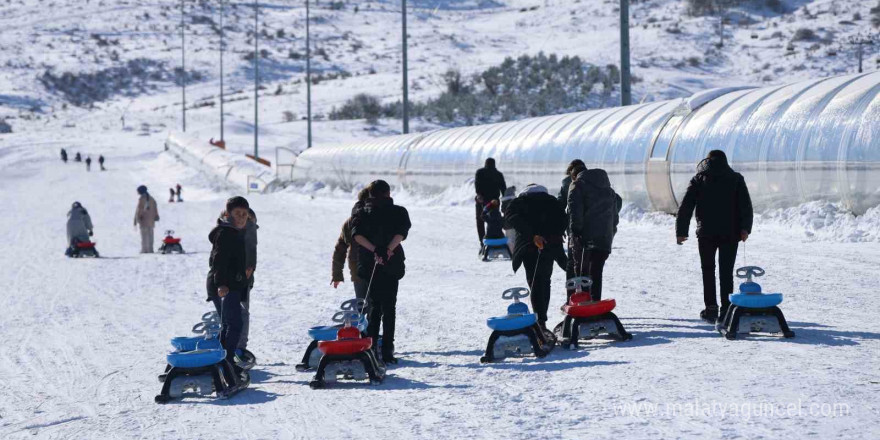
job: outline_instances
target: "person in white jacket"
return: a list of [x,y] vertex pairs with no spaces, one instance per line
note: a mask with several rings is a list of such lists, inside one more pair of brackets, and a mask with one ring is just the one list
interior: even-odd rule
[[156,221],[159,221],[159,216],[155,199],[148,193],[146,186],[142,185],[137,188],[138,195],[140,195],[137,206],[134,218],[134,225],[139,226],[141,238],[141,253],[153,253],[154,227]]

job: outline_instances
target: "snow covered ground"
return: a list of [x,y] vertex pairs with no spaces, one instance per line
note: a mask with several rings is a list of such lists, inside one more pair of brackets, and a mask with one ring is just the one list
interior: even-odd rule
[[[482,366],[478,361],[489,333],[484,319],[503,313],[502,289],[525,285],[523,273],[512,274],[508,263],[479,263],[470,205],[449,203],[454,197],[429,204],[410,194],[397,199],[409,207],[414,227],[406,243],[408,274],[401,284],[398,307],[398,351],[402,359],[381,386],[339,386],[316,392],[306,386],[312,375],[294,369],[307,343],[306,328],[327,322],[338,303],[352,295],[349,282],[334,291],[329,285],[331,249],[352,203],[351,197],[290,191],[249,197],[261,221],[259,259],[252,305],[251,348],[259,358],[251,388],[227,401],[193,400],[161,406],[153,403],[170,336],[184,335],[209,305],[203,299],[209,244],[206,236],[231,189],[185,168],[161,150],[161,134],[72,132],[64,137],[37,133],[8,135],[0,143],[0,229],[8,232],[0,253],[0,278],[7,283],[0,296],[2,355],[0,359],[0,438],[765,438],[878,438],[880,409],[878,295],[880,249],[875,242],[860,243],[808,234],[795,215],[771,214],[761,219],[738,262],[765,266],[764,288],[786,294],[782,308],[797,335],[795,339],[757,338],[728,342],[696,318],[702,304],[697,250],[694,241],[676,247],[670,217],[627,211],[606,270],[606,296],[618,299],[618,314],[635,339],[625,343],[593,343],[578,351],[555,351],[545,360],[527,359]],[[166,227],[177,231],[187,255],[138,255],[138,237],[131,225],[138,184],[147,184],[161,205],[157,238]],[[65,213],[76,199],[91,212],[101,260],[71,260],[63,257]],[[82,166],[57,160],[60,146],[104,152],[109,171],[86,173]],[[562,319],[554,309],[563,302],[563,271],[555,270],[552,319]],[[167,188],[178,182],[184,186],[184,204],[164,204]]]

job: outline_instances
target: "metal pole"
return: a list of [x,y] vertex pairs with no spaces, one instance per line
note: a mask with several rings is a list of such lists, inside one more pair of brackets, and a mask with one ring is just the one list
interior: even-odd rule
[[630,62],[629,25],[629,0],[620,0],[620,36],[621,66],[620,72],[621,78],[621,106],[627,106],[631,104],[631,85]]
[[406,7],[406,0],[402,0],[402,57],[403,89],[403,133],[405,134],[409,133],[409,113],[408,90],[408,71],[407,50]]
[[221,8],[220,19],[220,102],[219,106],[220,110],[220,140],[225,146],[224,135],[224,69],[223,62],[225,38],[224,24],[225,6],[225,0],[221,0],[220,3]]
[[186,130],[186,82],[185,59],[185,20],[184,0],[181,0],[180,4],[181,12],[181,64],[182,102],[182,127],[184,133]]
[[858,73],[863,73],[863,42],[861,39],[858,43],[858,60],[859,62]]
[[259,77],[259,58],[258,41],[259,37],[258,16],[258,4],[256,0],[254,3],[255,22],[254,35],[254,45],[255,49],[254,54],[254,73],[255,85],[254,96],[255,100],[254,105],[254,158],[259,158],[258,141],[258,116],[259,110],[258,105]]
[[309,23],[310,19],[309,0],[306,0],[306,75],[307,97],[307,148],[311,148],[312,144],[312,128],[311,105],[311,79],[310,56],[310,27]]

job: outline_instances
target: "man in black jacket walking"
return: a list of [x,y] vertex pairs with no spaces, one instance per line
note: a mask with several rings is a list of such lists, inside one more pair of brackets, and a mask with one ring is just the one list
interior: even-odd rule
[[363,205],[356,205],[351,224],[351,231],[353,238],[359,245],[358,266],[358,276],[369,285],[367,296],[369,302],[368,331],[374,342],[378,341],[380,321],[383,327],[382,358],[386,364],[396,364],[397,360],[394,356],[396,313],[396,304],[399,281],[405,274],[405,255],[401,242],[406,239],[411,225],[407,210],[403,207],[395,205],[390,195],[390,186],[383,179],[370,183],[370,196]]
[[208,236],[213,246],[209,259],[210,270],[207,279],[207,287],[208,299],[213,301],[221,316],[222,324],[220,335],[220,343],[226,351],[227,360],[239,371],[234,358],[242,330],[242,317],[241,302],[247,300],[248,282],[246,262],[245,237],[244,230],[248,222],[249,206],[247,200],[242,197],[234,197],[227,200],[226,209],[227,216],[219,219],[217,225]]
[[554,260],[563,270],[567,265],[562,236],[566,226],[565,214],[555,197],[551,196],[543,186],[533,184],[527,186],[520,195],[511,202],[505,220],[508,226],[516,230],[516,238],[512,261],[514,273],[520,266],[525,265],[527,281],[531,290],[531,299],[532,307],[537,316],[539,325],[546,331],[547,312],[549,308],[551,288],[551,278]]
[[[584,166],[577,166],[572,169],[573,180],[568,195],[569,226],[572,244],[570,258],[575,262],[571,265],[575,275],[589,276],[593,283],[590,291],[593,302],[601,300],[604,265],[611,252],[613,239],[617,231],[622,201],[619,195],[612,189],[607,173],[601,169],[588,169]],[[575,292],[569,291],[568,296]]]
[[485,166],[476,172],[474,183],[476,194],[475,200],[477,229],[480,243],[482,247],[485,236],[485,226],[482,217],[482,213],[484,208],[489,201],[500,199],[506,189],[506,185],[503,174],[495,168],[495,161],[493,158],[487,158],[485,162]]
[[721,317],[725,314],[730,305],[729,296],[733,291],[733,273],[739,240],[745,242],[751,232],[753,217],[752,203],[743,176],[730,168],[725,153],[719,150],[711,150],[708,155],[697,167],[697,174],[692,178],[679,210],[676,225],[677,244],[681,244],[687,239],[691,216],[696,209],[698,245],[701,263],[705,308],[700,314],[701,318],[713,324],[718,318],[719,312],[716,300],[715,277],[715,254],[718,253],[721,305]]

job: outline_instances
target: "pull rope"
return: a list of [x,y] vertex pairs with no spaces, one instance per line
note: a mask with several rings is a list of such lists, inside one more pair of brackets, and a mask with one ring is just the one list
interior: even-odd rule
[[529,290],[529,293],[532,294],[534,286],[537,276],[537,272],[542,254],[542,249],[538,249],[538,256],[536,260],[535,268],[533,272],[532,282],[531,282]]
[[366,292],[363,304],[359,313],[359,318],[363,317],[364,310],[366,309],[371,291],[371,288],[378,264],[378,261],[374,259],[374,264],[368,285],[368,288]]

